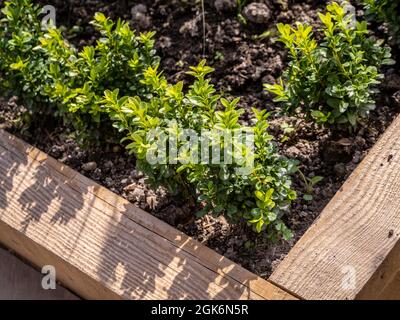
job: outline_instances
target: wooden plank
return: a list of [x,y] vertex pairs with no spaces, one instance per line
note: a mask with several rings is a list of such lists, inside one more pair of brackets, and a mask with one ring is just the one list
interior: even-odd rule
[[0,249],[0,300],[78,300],[79,298],[61,286],[57,285],[55,290],[45,290],[41,285],[43,275],[39,272],[16,257],[9,252],[1,248]]
[[396,300],[400,299],[400,283],[399,279],[400,269],[400,242],[398,242],[388,255],[364,288],[357,294],[357,299],[371,299]]
[[37,265],[55,265],[60,282],[84,298],[97,299],[295,299],[291,295],[221,256],[163,222],[131,204],[127,201],[4,131],[0,131],[0,176],[5,178],[0,183],[0,241]]
[[299,241],[270,278],[272,282],[304,299],[370,299],[393,296],[393,287],[398,289],[395,297],[399,297],[400,286],[397,279],[400,269],[400,119],[399,116],[389,128],[325,209],[318,220]]

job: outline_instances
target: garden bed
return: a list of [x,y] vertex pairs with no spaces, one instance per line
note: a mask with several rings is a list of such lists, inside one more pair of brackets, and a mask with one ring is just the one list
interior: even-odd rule
[[37,266],[51,265],[56,268],[58,280],[83,298],[92,299],[280,299],[399,299],[400,249],[400,205],[398,196],[400,164],[400,117],[398,117],[328,205],[320,217],[300,240],[267,281],[251,273],[97,184],[8,133],[0,130],[0,173],[4,177],[0,187],[0,242]]
[[[294,119],[281,117],[271,121],[272,131],[281,136],[281,123],[286,122],[296,128],[289,140],[279,146],[282,153],[301,161],[302,169],[306,176],[322,175],[325,179],[314,189],[314,201],[308,203],[300,198],[293,206],[290,214],[284,219],[294,233],[293,241],[272,244],[245,227],[228,224],[224,218],[205,217],[195,220],[192,215],[197,209],[178,199],[170,197],[162,188],[155,192],[146,185],[143,174],[134,170],[135,160],[124,151],[122,145],[110,144],[103,148],[82,149],[74,140],[71,129],[51,118],[36,120],[28,130],[22,130],[13,124],[23,106],[14,98],[9,101],[2,100],[0,110],[2,125],[35,146],[134,203],[138,206],[262,277],[267,278],[278,264],[319,215],[329,201],[385,130],[399,111],[399,104],[394,95],[400,88],[400,78],[396,68],[386,69],[386,79],[381,86],[382,93],[378,98],[378,108],[373,112],[369,123],[352,134],[345,132],[332,132],[326,129],[316,129],[312,124]],[[276,106],[262,89],[262,83],[272,83],[281,75],[284,65],[286,51],[270,37],[254,39],[263,32],[273,28],[277,22],[307,21],[317,25],[317,10],[324,8],[325,2],[306,2],[292,3],[287,8],[275,1],[269,4],[273,9],[269,22],[260,26],[250,23],[246,26],[240,24],[234,11],[218,12],[211,4],[207,4],[207,38],[206,57],[216,70],[214,80],[218,88],[241,98],[241,106],[248,110],[253,106],[274,110]],[[79,45],[93,42],[96,36],[92,27],[87,26],[95,11],[102,11],[114,18],[119,17],[131,20],[133,27],[143,30],[157,30],[157,49],[162,58],[162,66],[170,79],[185,80],[185,70],[202,58],[202,35],[199,5],[169,1],[142,2],[148,8],[144,19],[134,19],[129,11],[132,5],[105,1],[80,2],[76,1],[60,2],[54,1],[58,14],[58,24],[81,25],[81,31],[70,35],[71,41]],[[294,182],[297,190],[305,190],[301,178],[297,175]],[[248,114],[244,114],[242,121],[248,121]]]

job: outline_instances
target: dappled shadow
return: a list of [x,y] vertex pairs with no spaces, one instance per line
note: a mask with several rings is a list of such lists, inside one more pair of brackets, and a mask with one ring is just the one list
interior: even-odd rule
[[69,198],[65,198],[61,186],[69,181],[64,177],[56,179],[48,172],[46,168],[40,166],[34,170],[33,183],[30,187],[26,188],[21,194],[18,201],[26,214],[26,218],[22,223],[23,230],[25,232],[31,222],[40,220],[42,215],[50,211],[50,207],[55,201],[59,207],[52,215],[51,223],[60,223],[65,224],[73,218],[76,211],[82,208],[82,198],[78,193],[78,198],[73,199],[75,203],[72,207]]
[[26,165],[27,161],[27,156],[22,154],[20,155],[13,154],[0,143],[0,211],[6,208],[8,204],[8,196],[9,192],[13,189],[13,177],[18,171],[19,165]]
[[251,281],[259,279],[258,277],[181,233],[172,227],[136,207],[130,203],[126,203],[123,210],[116,205],[114,216],[119,216],[119,218],[109,222],[107,236],[101,254],[101,258],[98,269],[98,274],[105,283],[119,284],[120,293],[126,298],[135,299],[220,299],[224,300],[241,299],[251,298],[249,286]]
[[[33,152],[30,146],[21,142],[20,140],[4,132],[0,137],[0,175],[3,177],[0,183],[0,209],[8,211],[13,210],[20,210],[25,215],[24,219],[20,222],[21,231],[25,233],[32,222],[38,222],[45,213],[50,215],[50,223],[55,224],[67,224],[83,206],[83,192],[76,191],[70,188],[65,187],[73,176],[70,176],[72,170],[67,170],[65,166],[44,154],[40,152]],[[52,162],[52,166],[47,162]]]
[[[15,137],[9,136],[6,148],[0,138],[0,175],[3,177],[0,184],[0,216],[21,232],[33,234],[39,243],[62,258],[69,264],[83,271],[119,296],[128,299],[241,299],[250,298],[249,282],[259,279],[239,266],[208,249],[161,221],[46,155],[31,149],[25,144],[18,142],[18,148],[12,149]],[[70,272],[69,268],[56,272]],[[96,293],[100,299],[103,293]]]

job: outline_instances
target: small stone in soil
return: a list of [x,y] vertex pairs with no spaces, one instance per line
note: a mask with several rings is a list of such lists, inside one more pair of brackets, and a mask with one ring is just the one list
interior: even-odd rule
[[145,191],[143,189],[137,188],[131,193],[131,195],[135,200],[139,202],[143,200],[144,200],[145,196]]
[[187,21],[183,24],[179,30],[179,33],[184,34],[188,34],[192,37],[195,37],[199,35],[200,33],[200,29],[199,31],[198,23],[202,20],[198,19],[201,17],[196,17],[192,19],[188,21]]
[[156,208],[157,204],[157,198],[154,196],[149,196],[147,197],[146,198],[146,202],[150,209],[153,210]]
[[362,159],[362,155],[360,151],[356,151],[354,154],[353,159],[354,160],[352,160],[354,164],[356,164],[360,163]]
[[134,191],[134,190],[138,188],[139,187],[135,184],[131,184],[129,185],[123,188],[125,189],[122,189],[126,192]]
[[215,0],[214,5],[217,11],[220,12],[232,12],[236,10],[237,8],[237,0]]
[[105,183],[108,187],[112,187],[114,185],[114,181],[111,179],[113,178],[107,177],[106,176]]
[[131,176],[132,179],[140,179],[144,177],[144,173],[140,171],[134,170],[133,170],[130,176]]
[[107,169],[111,169],[113,166],[113,162],[110,160],[108,161],[104,164],[104,168]]
[[63,148],[59,146],[56,145],[52,147],[50,151],[50,155],[54,157],[55,158],[60,158],[62,155],[64,151],[64,148]]
[[400,106],[400,91],[396,92],[393,96],[393,98],[394,102]]
[[172,45],[172,41],[170,37],[164,36],[162,36],[159,38],[158,45],[161,49],[170,48]]
[[301,156],[301,151],[295,146],[291,146],[293,147],[289,147],[286,151],[286,154],[291,157],[293,158],[297,158],[300,154]]
[[270,10],[265,4],[261,3],[251,3],[244,8],[243,13],[243,14],[250,22],[260,24],[264,24],[268,22],[270,20],[271,16],[271,12]]
[[82,169],[87,172],[89,172],[93,171],[97,169],[97,163],[95,162],[90,162],[86,163],[82,165]]
[[339,140],[336,143],[341,146],[348,147],[346,146],[351,146],[352,144],[351,140],[347,138],[343,138]]
[[346,171],[346,167],[344,163],[339,163],[334,166],[334,171],[336,175],[336,176],[341,178],[341,177],[345,176],[347,169]]
[[354,141],[354,142],[357,146],[358,147],[362,148],[365,147],[366,142],[364,138],[360,136],[357,136]]
[[131,11],[132,19],[138,26],[144,29],[145,29],[151,26],[151,19],[147,14],[147,8],[144,4],[139,4],[132,7]]
[[117,145],[115,146],[114,146],[112,150],[114,154],[115,153],[119,153],[121,151],[121,147]]

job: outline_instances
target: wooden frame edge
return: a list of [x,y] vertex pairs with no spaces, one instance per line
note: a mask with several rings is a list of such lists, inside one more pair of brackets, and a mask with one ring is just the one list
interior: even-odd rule
[[271,282],[303,299],[400,299],[400,195],[400,125],[400,115],[386,131],[327,206],[317,220],[299,241],[270,277]]
[[[170,285],[177,269],[188,276],[196,277],[205,282],[203,289],[210,292],[188,292],[188,297],[204,299],[213,298],[266,299],[296,299],[290,294],[244,269],[149,214],[131,204],[122,198],[10,134],[0,130],[0,152],[4,157],[15,157],[0,167],[0,171],[8,180],[6,187],[0,183],[0,201],[2,195],[5,202],[11,202],[14,208],[0,207],[0,241],[40,268],[44,264],[54,264],[58,272],[58,278],[67,287],[85,299],[123,299],[136,298],[140,296],[116,284],[118,280],[102,279],[90,268],[95,267],[80,265],[78,250],[71,251],[66,240],[62,237],[69,236],[77,238],[73,231],[67,230],[72,223],[61,226],[57,223],[52,226],[48,225],[50,220],[44,221],[50,211],[55,211],[58,203],[53,205],[52,199],[43,197],[39,194],[25,193],[29,187],[20,185],[26,183],[34,185],[36,180],[55,180],[49,182],[53,189],[60,189],[59,192],[71,192],[71,197],[82,196],[82,209],[78,209],[75,213],[81,219],[77,223],[83,223],[84,214],[99,214],[98,220],[110,221],[117,232],[121,232],[121,236],[139,230],[146,237],[144,247],[157,253],[157,241],[162,241],[160,245],[171,250],[192,269],[189,271],[181,270],[179,265],[171,255],[170,265],[161,263],[164,273],[170,273],[164,283]],[[51,233],[53,243],[60,240],[60,244],[46,244],[44,236],[40,235],[29,229],[24,229],[22,219],[29,210],[34,211],[30,206],[40,206],[40,201],[47,201],[48,212],[40,212],[44,216],[34,217],[28,228],[41,227],[40,232]],[[170,295],[174,298],[186,295],[182,290],[190,288],[189,284],[176,281],[177,291]],[[129,281],[135,278],[133,258],[123,256],[125,266],[132,274]],[[143,296],[143,298],[169,298],[168,294],[160,293],[154,288],[153,293]],[[137,254],[133,240],[128,239],[129,249]],[[102,261],[103,265],[117,263],[110,260],[112,256],[107,254],[107,261]],[[28,196],[28,205],[14,199]],[[208,278],[201,279],[202,275],[194,275],[194,271],[203,271]],[[153,262],[154,274],[160,271],[157,263]],[[66,258],[60,256],[60,252],[66,252],[72,255]],[[45,188],[39,184],[37,191],[44,193]],[[94,205],[93,209],[94,213],[88,211],[90,204]],[[109,216],[103,218],[100,208]],[[14,186],[17,175],[19,187]],[[112,239],[112,244],[118,243],[119,239]],[[86,264],[97,263],[87,259]],[[64,199],[64,206],[71,205]],[[18,214],[11,214],[16,207]],[[33,169],[37,173],[32,174],[28,171]],[[58,235],[52,228],[58,228]],[[61,197],[56,191],[55,198]],[[89,229],[96,237],[100,236]],[[38,215],[39,209],[33,214]],[[157,275],[153,276],[157,282]],[[93,240],[92,245],[97,245]],[[84,243],[78,245],[84,247]],[[104,272],[108,272],[104,266]],[[140,291],[139,286],[135,290]]]

